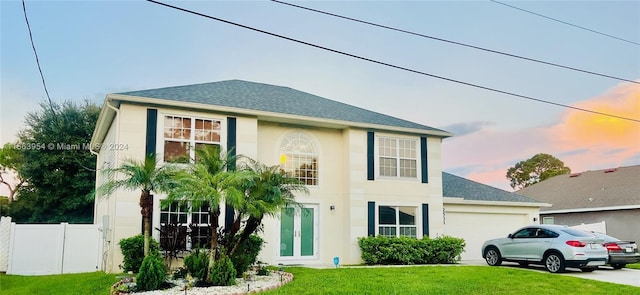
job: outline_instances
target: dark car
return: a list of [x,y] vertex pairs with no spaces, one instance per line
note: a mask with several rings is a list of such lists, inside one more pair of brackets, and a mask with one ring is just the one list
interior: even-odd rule
[[592,231],[590,233],[600,238],[602,238],[606,241],[602,244],[608,251],[609,258],[607,263],[615,269],[619,269],[624,268],[628,264],[636,263],[640,262],[640,253],[638,253],[638,247],[635,241],[624,241],[608,235],[601,233]]

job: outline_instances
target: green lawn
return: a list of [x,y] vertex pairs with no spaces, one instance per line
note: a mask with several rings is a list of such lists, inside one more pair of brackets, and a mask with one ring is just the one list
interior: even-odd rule
[[636,263],[634,264],[629,264],[625,267],[635,269],[640,269],[640,263]]
[[577,278],[573,277],[515,268],[476,266],[420,266],[418,267],[357,268],[322,269],[322,270],[303,268],[286,268],[286,271],[294,274],[294,281],[280,288],[263,294],[457,294],[575,294],[636,294],[640,293],[640,288]]
[[[294,274],[294,280],[281,288],[262,294],[453,294],[457,295],[465,294],[572,294],[577,292],[581,294],[639,294],[640,288],[577,278],[569,276],[540,272],[517,268],[477,266],[418,266],[412,267],[345,268],[333,269],[313,269],[297,267],[286,268],[286,271]],[[116,274],[107,274],[100,272],[47,276],[30,276],[0,275],[0,294],[6,295],[69,294],[109,294],[110,286],[117,281]]]
[[0,274],[0,294],[5,295],[27,295],[31,294],[36,295],[76,295],[99,294],[108,295],[110,290],[111,285],[118,281],[117,274],[106,274],[103,272],[93,272],[89,273],[39,276],[24,276]]

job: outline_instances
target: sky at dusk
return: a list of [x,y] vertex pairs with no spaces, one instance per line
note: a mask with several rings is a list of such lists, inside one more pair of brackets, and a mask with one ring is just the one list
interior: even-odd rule
[[[448,131],[457,135],[443,140],[442,165],[444,171],[512,192],[505,175],[508,168],[538,153],[553,154],[575,172],[640,164],[640,123],[588,113],[480,89],[436,78],[387,67],[322,50],[142,1],[26,1],[26,9],[38,55],[51,99],[56,102],[89,100],[101,104],[108,93],[237,79],[284,86]],[[640,82],[640,1],[512,1],[504,3],[634,42],[626,42],[560,23],[489,1],[304,1],[295,4],[435,37]],[[268,1],[181,1],[168,3],[219,18],[333,49],[430,74],[565,105],[640,120],[640,85],[508,57],[332,17]],[[40,110],[39,104],[47,100],[37,67],[20,1],[1,0],[0,5],[1,21],[0,64],[0,144],[15,141],[27,113]]]

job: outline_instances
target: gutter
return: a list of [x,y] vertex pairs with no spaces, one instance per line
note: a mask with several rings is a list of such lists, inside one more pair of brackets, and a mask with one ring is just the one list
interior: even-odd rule
[[549,210],[544,210],[540,212],[541,215],[545,214],[568,213],[592,212],[601,211],[627,210],[632,209],[640,209],[640,204],[636,205],[628,205],[614,206],[604,207],[582,208],[567,209]]

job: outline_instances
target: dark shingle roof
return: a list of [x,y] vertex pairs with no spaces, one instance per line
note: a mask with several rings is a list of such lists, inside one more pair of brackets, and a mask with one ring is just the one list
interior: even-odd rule
[[408,128],[445,132],[445,131],[394,117],[367,110],[300,91],[291,88],[260,83],[237,80],[230,80],[208,83],[117,93],[124,95],[188,102],[261,111],[326,119]]
[[551,203],[552,207],[544,208],[543,211],[551,210],[581,209],[633,205],[640,205],[640,165],[635,166],[615,168],[556,176],[522,189],[517,192],[543,202]]
[[509,192],[490,186],[444,172],[442,172],[443,188],[443,197],[453,197],[464,198],[464,200],[486,201],[513,202],[540,203],[537,201],[525,196]]

